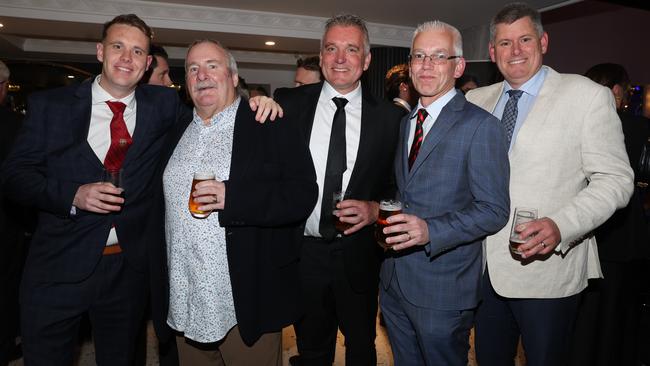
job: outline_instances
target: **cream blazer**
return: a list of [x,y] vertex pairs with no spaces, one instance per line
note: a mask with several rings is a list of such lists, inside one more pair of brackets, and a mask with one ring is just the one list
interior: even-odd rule
[[[511,172],[510,177],[511,212],[508,224],[496,234],[488,237],[484,243],[488,269],[493,287],[499,295],[511,298],[558,298],[577,294],[586,287],[588,278],[602,277],[595,240],[591,232],[609,218],[615,210],[626,205],[633,191],[633,174],[625,149],[621,123],[617,115],[611,91],[579,75],[561,74],[548,67],[548,72],[542,88],[520,130],[509,154]],[[546,258],[525,262],[512,258],[508,248],[508,239],[514,208],[519,206],[537,208],[539,217],[548,217],[556,223],[560,230],[562,240],[555,253]],[[467,99],[492,113],[504,88],[502,82],[486,87],[476,89],[467,94]]]

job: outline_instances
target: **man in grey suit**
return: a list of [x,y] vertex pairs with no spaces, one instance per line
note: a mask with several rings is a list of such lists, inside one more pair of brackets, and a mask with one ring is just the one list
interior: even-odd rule
[[463,94],[454,89],[455,79],[461,76],[466,65],[462,55],[462,38],[457,29],[439,20],[421,24],[415,31],[410,56],[410,74],[416,90],[421,96],[415,110],[402,120],[395,162],[396,179],[404,213],[388,218],[390,225],[383,232],[391,236],[385,241],[392,246],[381,269],[380,305],[385,319],[396,365],[467,365],[468,339],[475,309],[478,303],[482,263],[482,239],[498,231],[508,220],[509,201],[508,190],[509,169],[505,136],[498,120],[485,111],[465,100]]
[[509,155],[511,169],[510,194],[512,207],[529,207],[538,209],[538,219],[514,228],[524,242],[519,248],[520,256],[512,254],[508,248],[510,225],[486,240],[487,267],[483,279],[483,301],[477,310],[476,331],[476,349],[480,365],[512,365],[520,335],[522,339],[528,365],[563,365],[566,359],[567,342],[570,338],[580,293],[587,285],[587,279],[601,277],[596,242],[590,232],[609,218],[616,209],[625,206],[633,190],[633,175],[625,150],[621,124],[617,116],[612,95],[608,89],[578,75],[560,74],[542,64],[543,54],[547,51],[549,38],[542,28],[539,12],[523,3],[514,3],[505,6],[493,19],[490,26],[490,55],[505,78],[504,82],[470,91],[467,98],[499,117],[511,140]]

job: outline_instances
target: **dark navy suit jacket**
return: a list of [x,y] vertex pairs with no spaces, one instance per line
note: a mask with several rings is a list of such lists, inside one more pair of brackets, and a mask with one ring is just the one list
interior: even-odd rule
[[23,280],[55,283],[79,281],[89,277],[100,260],[111,226],[115,225],[119,241],[129,264],[140,272],[147,268],[146,249],[143,226],[151,207],[151,193],[150,186],[166,133],[177,119],[180,105],[177,94],[173,89],[144,85],[136,88],[137,114],[133,140],[123,163],[123,185],[125,202],[120,213],[99,214],[77,209],[76,215],[71,214],[72,202],[77,189],[84,184],[102,181],[103,165],[88,143],[87,138],[91,114],[91,80],[80,84],[37,93],[30,97],[28,114],[14,146],[1,171],[2,187],[7,195],[38,210],[38,224],[32,240]]

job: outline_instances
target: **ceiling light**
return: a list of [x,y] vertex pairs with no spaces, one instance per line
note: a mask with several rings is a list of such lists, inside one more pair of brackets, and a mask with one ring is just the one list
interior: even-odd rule
[[4,26],[1,22],[0,24],[0,28],[3,28]]
[[76,77],[73,75],[67,75],[67,78],[69,79],[73,79]]
[[267,41],[266,40],[265,45],[270,46],[274,46],[276,43],[273,41]]

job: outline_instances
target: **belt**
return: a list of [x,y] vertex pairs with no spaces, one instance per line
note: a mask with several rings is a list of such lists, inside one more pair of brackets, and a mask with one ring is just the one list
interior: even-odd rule
[[122,249],[118,242],[116,244],[108,246],[105,246],[102,253],[104,256],[109,255],[118,254],[122,252]]

